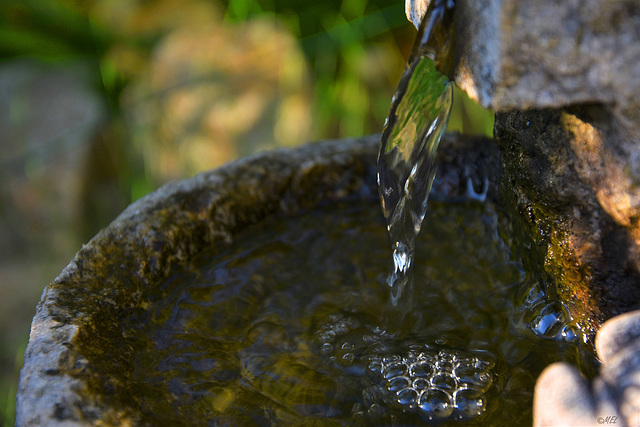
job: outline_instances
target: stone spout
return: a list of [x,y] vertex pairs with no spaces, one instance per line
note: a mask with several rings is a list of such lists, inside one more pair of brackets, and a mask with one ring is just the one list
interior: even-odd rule
[[[511,0],[456,0],[457,49],[455,55],[456,66],[452,76],[458,86],[485,107],[495,111],[555,107],[588,103],[616,104],[633,102],[640,90],[640,37],[639,28],[640,3],[636,0],[605,1],[601,0],[568,1],[550,0],[533,1]],[[426,11],[429,0],[406,0],[407,17],[418,27]]]
[[[500,150],[504,170],[503,189],[506,198],[511,198],[512,215],[520,218],[521,232],[529,237],[529,262],[543,271],[548,291],[567,303],[590,343],[607,319],[640,308],[640,3],[636,0],[540,0],[456,0],[455,23],[456,45],[452,52],[453,70],[443,70],[471,97],[496,112],[494,135]],[[534,422],[543,426],[560,423],[597,425],[615,419],[621,424],[640,425],[640,406],[638,396],[640,369],[638,351],[628,361],[624,382],[614,375],[606,363],[591,390],[575,371],[565,366],[556,366],[541,377],[537,387]],[[430,1],[406,0],[407,16],[417,26]],[[569,406],[585,404],[589,411],[567,413]],[[558,381],[563,382],[567,397],[557,400]],[[598,333],[598,343],[602,341],[612,328],[605,328]],[[611,358],[601,356],[608,351],[599,344],[598,351],[604,363]]]

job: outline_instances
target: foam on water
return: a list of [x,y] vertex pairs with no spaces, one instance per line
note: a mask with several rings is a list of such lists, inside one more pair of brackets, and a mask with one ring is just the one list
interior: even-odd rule
[[469,419],[481,415],[486,409],[484,393],[490,388],[493,382],[493,374],[491,369],[496,364],[487,352],[474,352],[425,346],[414,346],[403,356],[393,354],[389,355],[379,354],[371,357],[367,369],[367,374],[372,384],[372,389],[363,391],[364,399],[369,406],[378,405],[380,400],[389,406],[416,413],[426,420]]

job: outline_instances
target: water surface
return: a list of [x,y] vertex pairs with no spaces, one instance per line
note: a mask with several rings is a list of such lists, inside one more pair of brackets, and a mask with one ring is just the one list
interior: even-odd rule
[[388,237],[378,205],[360,203],[315,210],[294,218],[274,218],[250,228],[229,247],[203,254],[188,267],[163,283],[148,319],[133,318],[130,326],[148,344],[135,352],[133,382],[144,417],[151,424],[159,422],[180,425],[312,424],[413,425],[435,422],[487,425],[525,425],[531,422],[532,393],[536,377],[547,364],[560,359],[580,364],[577,345],[550,336],[543,338],[535,328],[542,318],[530,309],[543,303],[544,297],[536,292],[536,284],[522,272],[519,261],[509,259],[507,247],[499,236],[499,218],[489,205],[434,203],[427,215],[434,227],[427,227],[417,241],[415,309],[421,314],[398,339],[387,335],[380,327],[380,314],[384,311],[388,295],[385,285],[389,255]]

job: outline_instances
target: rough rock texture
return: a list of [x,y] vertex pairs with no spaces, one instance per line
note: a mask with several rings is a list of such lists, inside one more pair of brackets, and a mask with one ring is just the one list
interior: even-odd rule
[[[375,168],[379,136],[357,140],[340,140],[308,145],[296,150],[280,150],[249,157],[187,180],[169,184],[128,207],[110,226],[103,230],[78,252],[75,258],[55,280],[45,289],[34,319],[21,373],[16,408],[16,426],[144,425],[133,379],[131,358],[137,344],[123,324],[123,319],[144,318],[144,314],[153,308],[153,295],[159,283],[174,269],[186,263],[203,249],[227,244],[244,228],[271,215],[290,215],[321,204],[344,199],[377,199]],[[440,145],[441,163],[433,192],[456,197],[465,192],[467,179],[471,179],[476,188],[481,188],[485,176],[494,184],[498,182],[500,170],[497,149],[486,139],[466,138],[447,134]],[[491,185],[488,197],[497,197],[496,185]],[[100,359],[100,366],[91,361]]]
[[[640,140],[640,3],[636,0],[537,1],[509,0],[456,0],[455,22],[456,30],[455,67],[449,74],[468,94],[496,112],[495,136],[503,154],[507,190],[513,193],[515,207],[528,225],[537,249],[538,262],[543,264],[552,282],[556,282],[560,297],[583,308],[592,307],[592,318],[587,323],[592,335],[602,320],[640,306]],[[425,9],[426,0],[407,0],[408,16],[415,24]]]
[[[457,37],[453,72],[442,68],[463,89],[484,106],[496,111],[495,135],[503,159],[505,192],[515,211],[522,219],[522,231],[531,235],[531,245],[523,249],[530,263],[541,265],[546,273],[550,289],[571,306],[572,312],[591,312],[579,321],[590,339],[606,319],[640,307],[640,100],[640,3],[636,0],[456,0],[455,24]],[[605,363],[601,377],[592,384],[592,395],[585,380],[565,366],[553,366],[540,377],[536,393],[536,425],[590,425],[615,424],[610,417],[622,417],[630,425],[640,425],[640,389],[638,359],[640,348],[637,338],[630,344],[637,325],[615,334],[605,327],[598,335],[598,352]],[[406,0],[409,19],[417,26],[429,0]]]
[[595,331],[601,322],[615,315],[640,307],[640,188],[629,163],[634,153],[622,151],[621,146],[630,139],[610,116],[604,107],[593,105],[558,109],[534,110],[522,112],[500,113],[496,116],[495,134],[502,153],[507,189],[513,196],[513,203],[533,241],[538,252],[530,256],[541,262],[557,289],[559,296],[579,309],[591,312],[590,319],[584,325]]
[[552,364],[542,373],[536,385],[534,400],[534,425],[539,426],[574,425],[578,426],[617,425],[635,426],[640,425],[640,311],[634,311],[617,317],[606,322],[598,332],[596,340],[597,353],[603,363],[599,377],[595,379],[590,387],[576,369],[564,363]]
[[[547,0],[533,1],[511,0],[456,0],[457,64],[453,76],[457,85],[486,107],[498,111],[513,109],[552,107],[581,103],[618,103],[621,97],[633,102],[637,99],[633,94],[640,94],[640,3],[636,0]],[[417,28],[426,10],[427,0],[406,0],[407,15]]]

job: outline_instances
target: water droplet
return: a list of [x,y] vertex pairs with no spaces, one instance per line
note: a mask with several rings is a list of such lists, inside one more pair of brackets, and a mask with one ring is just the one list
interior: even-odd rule
[[387,390],[388,390],[392,392],[398,392],[398,391],[403,389],[409,387],[411,383],[410,379],[406,377],[396,377],[394,378],[393,378],[387,382]]
[[424,361],[420,361],[413,364],[409,367],[409,375],[412,377],[428,377],[432,375],[433,371],[432,367],[428,362]]
[[486,409],[484,398],[481,392],[472,388],[457,390],[454,396],[454,405],[462,417],[467,418],[471,418],[482,414]]
[[444,391],[435,389],[425,391],[421,394],[418,403],[418,408],[426,414],[424,415],[440,418],[445,418],[450,416],[453,412],[453,408],[451,396]]
[[406,388],[399,391],[397,395],[398,399],[397,401],[402,405],[411,408],[415,407],[419,396],[419,392],[414,389],[410,388]]
[[405,363],[399,362],[393,362],[382,367],[383,376],[385,379],[389,379],[395,377],[403,375],[407,372],[407,367]]

